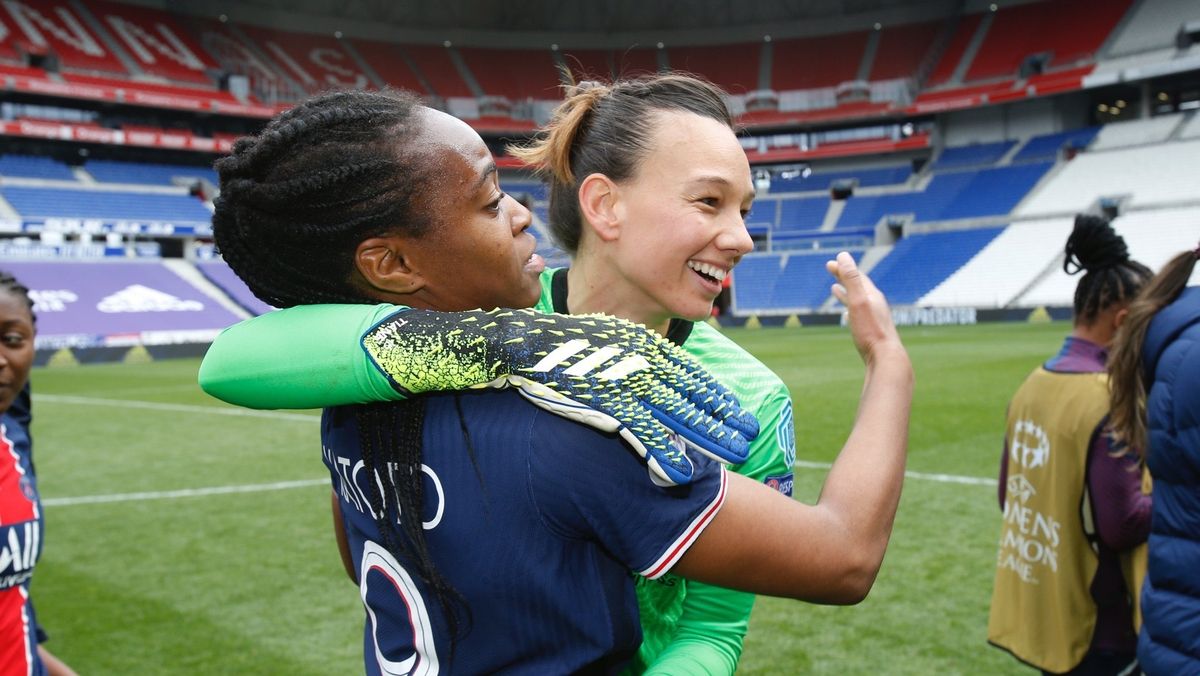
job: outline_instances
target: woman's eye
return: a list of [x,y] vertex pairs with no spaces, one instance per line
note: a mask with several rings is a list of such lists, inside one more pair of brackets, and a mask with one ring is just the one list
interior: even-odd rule
[[719,198],[713,197],[705,197],[698,200],[707,206],[714,207],[718,206],[719,202]]
[[11,347],[17,347],[21,346],[25,343],[26,339],[24,335],[15,333],[8,333],[0,337],[4,344]]
[[487,208],[492,211],[499,211],[500,205],[503,200],[507,194],[502,192],[493,202],[489,203]]

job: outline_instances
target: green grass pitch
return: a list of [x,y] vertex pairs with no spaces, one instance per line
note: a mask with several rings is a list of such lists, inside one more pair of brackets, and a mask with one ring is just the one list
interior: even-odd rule
[[[46,542],[32,588],[41,621],[52,637],[48,647],[84,674],[234,673],[312,675],[361,673],[361,605],[337,558],[330,527],[328,479],[320,459],[315,412],[248,414],[205,397],[195,385],[196,360],[35,370],[35,454],[46,514]],[[1057,350],[1067,325],[997,325],[903,329],[917,374],[907,479],[894,534],[879,578],[867,601],[855,607],[829,608],[764,597],[756,605],[739,673],[939,674],[1028,673],[1015,660],[984,643],[999,520],[995,485],[1006,401],[1030,369]],[[825,472],[814,464],[831,462],[850,428],[863,371],[845,330],[833,328],[737,330],[731,335],[785,378],[794,395],[798,444],[797,499],[815,501]],[[990,480],[973,483],[947,481],[944,475]]]

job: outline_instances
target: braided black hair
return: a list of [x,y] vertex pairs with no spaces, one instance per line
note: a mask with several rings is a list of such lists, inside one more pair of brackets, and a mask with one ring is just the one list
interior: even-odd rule
[[1152,276],[1151,270],[1143,264],[1131,259],[1124,239],[1115,232],[1107,220],[1099,216],[1080,214],[1075,219],[1074,228],[1066,243],[1063,269],[1070,276],[1086,270],[1076,287],[1073,304],[1076,325],[1091,325],[1099,314],[1118,303],[1130,301]]
[[419,207],[431,177],[419,154],[404,152],[403,143],[413,136],[419,104],[409,93],[345,91],[312,98],[274,118],[259,135],[237,140],[231,155],[215,162],[220,184],[213,220],[214,239],[227,263],[260,299],[279,308],[314,303],[369,303],[351,281],[356,247],[365,238],[396,232],[419,236],[430,227],[432,216]]
[[[367,238],[392,233],[420,236],[430,229],[435,219],[424,206],[436,170],[421,152],[408,152],[405,145],[418,131],[419,102],[412,94],[390,90],[379,92],[345,91],[316,96],[277,116],[256,136],[238,139],[230,156],[215,162],[221,185],[213,219],[214,238],[226,262],[260,299],[277,307],[324,303],[375,303],[368,290],[353,281],[356,246]],[[352,407],[359,427],[362,460],[368,477],[370,507],[384,547],[432,590],[445,615],[450,633],[451,660],[461,626],[456,609],[461,608],[468,624],[471,615],[461,595],[438,572],[430,556],[422,528],[423,480],[421,471],[424,401],[414,400]]]
[[36,315],[34,311],[34,303],[30,295],[29,289],[23,285],[11,274],[6,271],[0,270],[0,288],[14,296],[23,302],[29,310],[32,323],[36,326]]

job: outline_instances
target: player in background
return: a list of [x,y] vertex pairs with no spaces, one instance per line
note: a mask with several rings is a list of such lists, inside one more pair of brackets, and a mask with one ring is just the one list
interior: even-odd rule
[[[217,236],[229,262],[259,296],[292,303],[291,293],[327,299],[348,295],[345,287],[326,293],[323,289],[354,279],[362,299],[447,309],[517,303],[517,297],[527,292],[526,279],[489,269],[505,258],[499,241],[450,244],[458,227],[441,222],[476,207],[509,221],[513,239],[527,240],[528,212],[500,193],[485,145],[468,127],[441,114],[421,108],[418,123],[403,128],[422,139],[402,142],[392,125],[375,138],[362,126],[370,117],[350,118],[340,105],[312,117],[303,134],[296,131],[311,109],[302,106],[262,133],[264,150],[244,141],[234,155],[243,154],[248,176],[222,175],[222,198],[214,223],[219,233],[225,218],[251,218],[256,210],[238,200],[260,201],[272,228],[258,235],[256,247]],[[700,580],[774,594],[835,603],[854,602],[869,589],[881,560],[900,491],[912,372],[881,295],[843,253],[828,267],[841,282],[833,292],[849,306],[855,341],[869,370],[857,424],[830,474],[818,505],[806,507],[756,483],[732,477],[723,507],[675,567],[675,571]],[[417,168],[408,180],[388,176],[389,163],[359,162],[350,140],[367,150],[384,143],[393,138],[407,166],[419,165],[408,151],[412,146],[429,150],[421,158],[463,155],[476,173],[470,176],[431,167]],[[406,219],[393,210],[391,229],[370,223],[371,210],[396,204],[367,177],[415,190]],[[608,484],[631,480],[575,470],[571,456],[562,459],[559,479],[570,483],[607,480],[606,502],[620,504],[625,495]],[[260,279],[274,270],[295,274],[289,294],[264,292]],[[427,313],[399,311],[386,321],[390,331],[403,332],[408,324],[432,321]],[[381,232],[358,243],[348,254],[333,250],[356,226]],[[742,196],[734,215],[708,220],[712,232],[741,229]],[[304,334],[284,331],[287,340],[270,344],[281,353],[294,353]],[[404,234],[402,226],[423,222],[441,225],[437,235]],[[345,101],[357,108],[375,94],[333,95],[324,101]],[[531,438],[569,454],[575,445],[560,438]],[[405,340],[390,341],[388,353],[374,363],[385,370]],[[328,145],[330,157],[308,154],[300,140],[317,143]],[[480,296],[444,294],[442,286],[464,288],[464,280]],[[352,513],[345,519],[351,546],[374,539],[355,537]],[[340,212],[344,228],[313,225]],[[492,578],[487,573],[479,579],[467,575],[451,581],[468,586]],[[487,557],[471,556],[478,564],[505,560],[489,548]],[[373,199],[358,202],[348,192],[374,189]],[[464,639],[473,639],[490,625],[475,623]],[[370,173],[352,175],[339,168],[373,166]],[[432,187],[467,193],[433,198]],[[478,449],[477,457],[502,458],[495,449]],[[205,368],[211,376],[223,366],[206,358]],[[331,263],[340,257],[352,267],[349,274]],[[309,363],[294,359],[287,368],[309,370]],[[352,124],[354,134],[338,134],[338,124]],[[529,462],[514,462],[513,473],[528,471]],[[465,590],[463,595],[472,607],[482,599]],[[371,447],[375,434],[365,434],[360,447]],[[239,329],[221,338],[245,338],[247,333]],[[434,122],[438,133],[422,129],[421,121]],[[341,369],[342,378],[371,377]],[[503,598],[518,603],[527,589]],[[377,347],[375,327],[364,340]],[[361,585],[370,571],[359,561]],[[326,451],[332,476],[338,484],[337,470]],[[469,417],[460,416],[466,429],[476,429]],[[281,312],[266,323],[278,329]],[[272,162],[284,162],[284,170],[271,171]],[[228,357],[229,340],[216,353]],[[383,497],[390,502],[394,492],[384,486]],[[221,373],[219,379],[227,383],[234,374]],[[458,541],[473,542],[467,534],[459,534]],[[746,187],[750,177],[742,161]]]
[[1033,371],[1010,402],[1000,471],[999,502],[1004,515],[988,629],[988,641],[1046,673],[1136,674],[1136,641],[1129,574],[1133,549],[1146,541],[1150,525],[1151,498],[1143,493],[1138,453],[1115,440],[1108,428],[1108,387],[1105,371],[1109,346],[1128,312],[1130,302],[1150,277],[1150,269],[1130,259],[1125,242],[1101,217],[1080,215],[1066,244],[1064,266],[1067,273],[1086,272],[1077,284],[1074,300],[1074,326],[1058,354]]
[[31,578],[42,548],[42,513],[33,461],[30,428],[32,417],[29,376],[33,362],[36,320],[28,290],[9,274],[0,271],[0,673],[60,676],[74,676],[74,671],[42,646],[47,637],[39,625],[30,594]]
[[1148,551],[1150,560],[1141,597],[1143,622],[1138,639],[1138,663],[1147,675],[1200,673],[1200,593],[1195,584],[1197,566],[1200,562],[1200,530],[1193,525],[1200,509],[1200,383],[1195,376],[1200,373],[1200,286],[1188,286],[1200,257],[1200,247],[1174,256],[1130,304],[1128,316],[1115,337],[1109,367],[1113,429],[1128,443],[1141,451],[1155,487]]

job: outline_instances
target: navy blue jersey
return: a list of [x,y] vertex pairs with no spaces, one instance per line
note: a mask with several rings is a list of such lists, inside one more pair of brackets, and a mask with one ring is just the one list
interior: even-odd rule
[[[365,608],[364,655],[367,674],[508,673],[616,672],[636,651],[641,641],[632,571],[654,578],[669,570],[716,513],[724,497],[724,469],[696,456],[696,480],[686,487],[661,488],[653,485],[641,460],[615,438],[535,408],[514,391],[429,396],[423,436],[424,524],[426,541],[437,569],[463,597],[470,609],[470,626],[459,638],[451,664],[446,619],[433,593],[382,545],[369,505],[370,486],[361,462],[355,406],[326,410],[322,420],[323,454],[338,495]],[[461,423],[465,422],[477,464],[471,461]],[[455,396],[461,402],[462,422],[455,407]]]
[[31,441],[28,431],[30,416],[28,388],[0,418],[0,673],[43,674],[44,668],[37,654],[38,628],[29,592],[30,577],[41,550],[42,519],[40,502],[33,470]]

